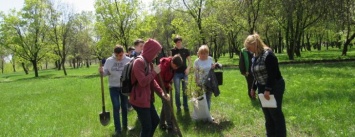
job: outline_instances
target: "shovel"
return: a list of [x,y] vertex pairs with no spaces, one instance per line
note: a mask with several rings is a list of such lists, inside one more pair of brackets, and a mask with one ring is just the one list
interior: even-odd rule
[[[177,131],[177,135],[180,137],[182,137],[182,133],[181,133],[180,129],[176,120],[176,118],[173,111],[172,103],[168,103],[168,106],[171,112],[171,115],[173,124],[175,127]],[[167,94],[166,89],[165,87],[162,79],[160,73],[156,76],[158,76],[161,87],[162,88],[164,93]]]
[[[110,120],[110,112],[106,112],[105,110],[104,91],[103,79],[103,75],[100,74],[101,85],[102,99],[102,111],[99,115],[100,121],[103,126],[105,126],[109,124]],[[102,63],[100,63],[100,67],[102,67]]]

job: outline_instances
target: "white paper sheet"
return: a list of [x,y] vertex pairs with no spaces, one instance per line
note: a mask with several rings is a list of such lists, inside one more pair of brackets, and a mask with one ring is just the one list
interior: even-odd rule
[[258,94],[259,96],[259,98],[261,102],[263,108],[277,108],[277,103],[275,99],[274,95],[269,95],[270,97],[270,99],[268,100],[265,99],[264,94]]

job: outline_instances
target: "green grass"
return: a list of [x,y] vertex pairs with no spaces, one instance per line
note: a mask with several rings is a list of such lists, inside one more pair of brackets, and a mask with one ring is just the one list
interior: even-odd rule
[[[101,110],[101,103],[100,82],[97,73],[97,65],[90,68],[68,69],[68,77],[63,76],[63,71],[51,70],[41,70],[38,78],[33,78],[33,72],[26,76],[21,72],[4,74],[0,75],[0,130],[0,136],[88,136],[92,137],[111,136],[114,130],[113,121],[106,128],[100,125],[98,114]],[[316,64],[280,65],[281,71],[286,82],[286,90],[284,96],[283,109],[285,116],[288,136],[355,136],[355,116],[353,112],[355,108],[354,77],[355,62],[344,62],[340,63]],[[252,102],[248,99],[245,80],[240,74],[238,69],[224,69],[224,85],[220,86],[221,92],[220,97],[212,97],[211,113],[218,123],[198,122],[191,120],[189,112],[176,115],[183,135],[188,137],[209,136],[225,136],[229,137],[242,136],[265,136],[264,118],[258,102]],[[138,136],[140,127],[135,111],[130,111],[129,116],[129,125],[137,128],[133,131],[127,132],[123,136]],[[112,116],[112,108],[107,85],[105,85],[106,105]],[[166,133],[157,129],[154,136],[170,136]],[[159,114],[161,107],[161,101],[157,100],[155,105]],[[189,104],[190,109],[192,114],[192,104]]]

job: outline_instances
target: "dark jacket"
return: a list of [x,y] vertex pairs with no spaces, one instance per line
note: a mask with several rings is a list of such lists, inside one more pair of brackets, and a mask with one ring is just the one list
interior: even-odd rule
[[[265,49],[259,57],[254,57],[253,60],[252,67],[254,79],[253,85],[253,89],[256,90],[258,84],[263,85],[265,86],[265,90],[270,91],[270,94],[274,94],[273,88],[277,82],[278,80],[282,79],[282,76],[279,68],[278,61],[278,60],[274,53],[269,49],[266,50]],[[262,69],[255,69],[257,68],[264,68]],[[261,65],[264,65],[264,67],[261,67]],[[264,92],[263,90],[262,93]],[[258,80],[259,78],[259,82]]]
[[206,79],[204,85],[205,87],[207,92],[213,92],[215,97],[217,97],[220,93],[219,87],[218,86],[218,82],[213,69],[210,69],[210,70],[207,76],[207,81]]

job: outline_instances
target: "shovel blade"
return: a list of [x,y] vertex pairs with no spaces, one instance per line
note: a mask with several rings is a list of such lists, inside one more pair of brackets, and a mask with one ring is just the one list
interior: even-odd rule
[[99,115],[101,124],[104,126],[107,126],[109,124],[110,120],[110,112],[101,112]]

